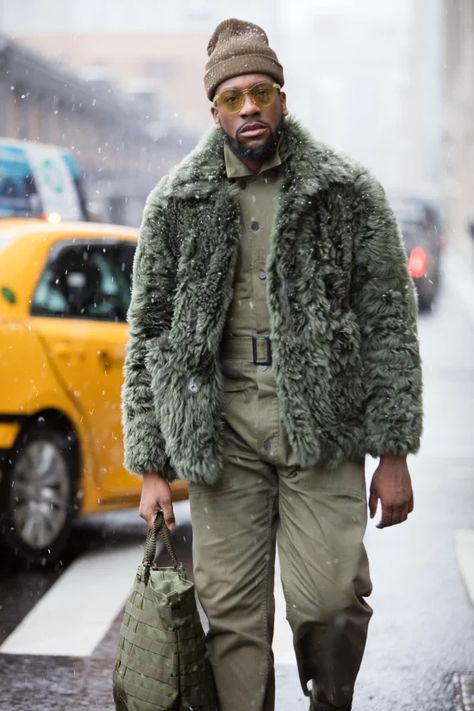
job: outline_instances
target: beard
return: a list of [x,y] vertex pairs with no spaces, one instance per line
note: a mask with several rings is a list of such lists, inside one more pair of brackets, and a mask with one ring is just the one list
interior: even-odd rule
[[282,116],[279,123],[274,131],[273,130],[263,144],[255,147],[249,146],[241,142],[237,137],[232,137],[221,128],[225,140],[233,152],[236,156],[243,159],[247,158],[253,161],[264,161],[274,156],[281,136],[285,129],[285,117]]

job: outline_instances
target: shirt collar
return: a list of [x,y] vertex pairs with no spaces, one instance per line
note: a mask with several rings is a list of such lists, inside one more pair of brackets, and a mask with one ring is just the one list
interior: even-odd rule
[[258,172],[259,173],[253,173],[235,154],[226,142],[224,142],[224,157],[227,177],[231,178],[254,177],[264,172],[281,165],[282,161],[280,154],[280,150],[282,139],[281,135],[275,152],[273,156],[263,162]]

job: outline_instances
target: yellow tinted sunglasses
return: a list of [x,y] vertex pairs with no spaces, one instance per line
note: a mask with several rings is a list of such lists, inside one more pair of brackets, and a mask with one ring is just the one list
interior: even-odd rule
[[245,94],[249,94],[252,101],[258,108],[263,109],[267,108],[272,105],[281,88],[279,84],[264,81],[246,89],[237,89],[231,88],[224,91],[214,97],[213,102],[214,106],[221,108],[227,112],[232,114],[240,112],[245,102]]

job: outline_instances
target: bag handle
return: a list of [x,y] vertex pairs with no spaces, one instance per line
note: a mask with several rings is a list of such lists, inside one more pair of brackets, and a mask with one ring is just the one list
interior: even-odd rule
[[150,569],[154,560],[156,552],[157,537],[159,535],[170,557],[175,569],[180,569],[181,567],[177,559],[172,545],[169,531],[164,522],[163,514],[161,511],[157,513],[155,520],[154,528],[148,530],[144,550],[143,565],[148,569]]

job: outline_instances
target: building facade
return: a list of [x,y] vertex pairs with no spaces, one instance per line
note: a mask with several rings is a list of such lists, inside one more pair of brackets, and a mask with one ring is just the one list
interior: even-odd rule
[[51,143],[68,148],[75,154],[82,174],[90,211],[104,220],[128,224],[138,224],[146,196],[159,177],[184,154],[190,144],[184,139],[167,133],[165,126],[160,126],[160,136],[152,134],[158,130],[153,116],[145,113],[131,100],[117,91],[112,84],[105,82],[88,82],[8,38],[0,36],[0,136]]
[[457,247],[467,255],[471,254],[473,241],[469,232],[469,226],[474,224],[474,3],[470,0],[444,0],[444,7],[444,79],[445,119],[444,146],[448,221],[450,228],[450,234]]

